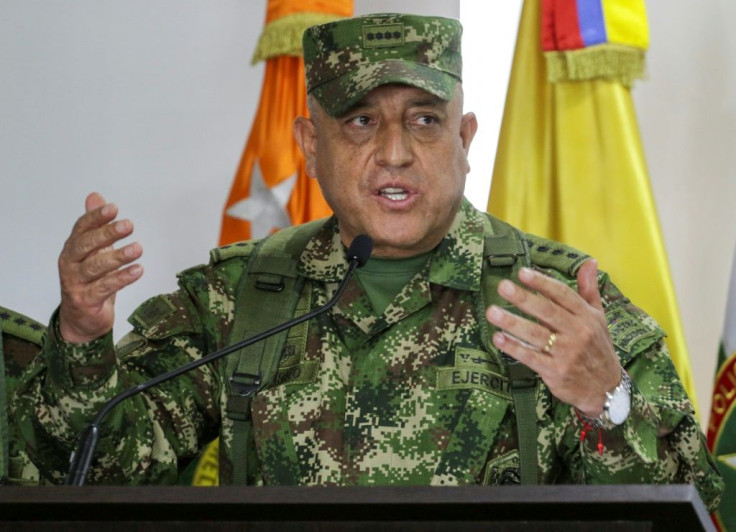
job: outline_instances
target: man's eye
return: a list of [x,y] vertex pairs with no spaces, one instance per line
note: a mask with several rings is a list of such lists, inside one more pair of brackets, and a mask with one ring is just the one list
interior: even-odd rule
[[437,123],[437,118],[433,116],[429,115],[424,115],[426,116],[421,116],[417,118],[417,122],[421,125],[432,125]]
[[366,126],[370,124],[371,120],[368,116],[362,115],[358,116],[356,116],[352,118],[348,121],[350,125],[359,126]]

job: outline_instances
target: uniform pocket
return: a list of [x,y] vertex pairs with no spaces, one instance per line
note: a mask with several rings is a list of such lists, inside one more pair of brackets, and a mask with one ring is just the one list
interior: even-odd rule
[[510,401],[494,393],[476,388],[469,389],[469,395],[454,427],[447,446],[441,456],[440,461],[431,480],[431,485],[464,485],[477,484],[481,472],[486,463],[491,448],[499,436],[499,429],[508,409]]

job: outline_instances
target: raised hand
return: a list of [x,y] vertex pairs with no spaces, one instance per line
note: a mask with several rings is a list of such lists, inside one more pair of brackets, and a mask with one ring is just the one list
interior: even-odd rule
[[133,223],[129,220],[115,220],[119,211],[115,204],[105,202],[104,198],[95,192],[87,196],[85,204],[86,212],[77,221],[59,256],[58,264],[61,287],[60,326],[61,335],[66,341],[75,343],[90,341],[104,335],[112,329],[114,321],[114,305],[116,293],[142,276],[144,270],[139,264],[130,264],[142,255],[142,248],[136,241],[116,249],[113,244],[133,233]]
[[586,416],[594,418],[602,413],[605,400],[605,393],[616,387],[621,379],[621,366],[612,344],[597,285],[597,263],[591,259],[582,265],[578,273],[578,293],[562,282],[525,267],[519,272],[519,279],[527,288],[521,287],[508,280],[501,281],[498,290],[500,295],[510,303],[539,322],[534,322],[495,306],[487,308],[487,319],[501,330],[493,335],[494,346],[536,371],[558,399],[574,406]]

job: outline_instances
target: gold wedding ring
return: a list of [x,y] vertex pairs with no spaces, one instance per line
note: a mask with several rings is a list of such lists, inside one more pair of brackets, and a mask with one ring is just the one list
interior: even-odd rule
[[543,352],[547,354],[550,354],[550,352],[555,343],[557,338],[555,333],[551,332],[546,344],[541,350]]

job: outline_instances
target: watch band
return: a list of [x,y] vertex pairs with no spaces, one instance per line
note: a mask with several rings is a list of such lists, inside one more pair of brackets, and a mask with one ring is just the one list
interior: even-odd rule
[[621,424],[614,423],[611,419],[609,413],[612,401],[615,396],[622,393],[626,393],[630,396],[632,387],[631,380],[628,373],[621,367],[621,381],[613,390],[606,392],[606,399],[604,405],[603,412],[597,418],[591,418],[577,411],[584,422],[594,429],[611,429]]

